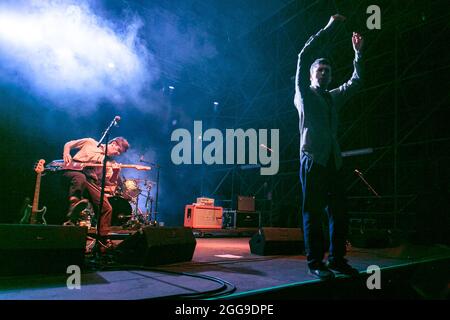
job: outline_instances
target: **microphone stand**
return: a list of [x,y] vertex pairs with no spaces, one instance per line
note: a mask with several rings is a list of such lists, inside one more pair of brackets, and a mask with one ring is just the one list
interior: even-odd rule
[[[97,146],[97,148],[99,148],[104,140],[109,141],[109,140],[107,136],[108,134],[109,136],[109,132],[112,127],[117,125],[117,123],[120,119],[120,117],[116,116],[102,135],[102,136]],[[106,156],[106,153],[105,154]]]
[[94,244],[93,250],[94,254],[98,254],[99,250],[98,241],[99,236],[100,238],[100,219],[103,207],[104,197],[105,193],[106,173],[106,169],[108,149],[109,132],[112,127],[117,124],[117,117],[115,117],[108,127],[104,132],[97,146],[100,147],[103,141],[106,141],[105,146],[103,162],[102,171],[101,189],[99,206],[98,207],[98,211],[96,215],[96,220],[97,224],[96,228],[97,234],[97,238]]
[[365,184],[372,193],[378,198],[380,198],[379,194],[373,189],[371,185],[367,182],[363,176],[363,174],[359,171],[355,169],[354,171],[358,176]]

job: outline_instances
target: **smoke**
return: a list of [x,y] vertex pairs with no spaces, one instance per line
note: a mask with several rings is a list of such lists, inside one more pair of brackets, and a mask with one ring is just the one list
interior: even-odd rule
[[143,23],[138,16],[131,17],[129,21],[121,22],[127,28],[122,28],[94,14],[87,5],[69,1],[30,2],[26,5],[14,3],[0,5],[0,81],[16,85],[20,85],[31,91],[37,96],[52,101],[56,107],[75,109],[77,114],[87,114],[101,102],[111,102],[118,106],[128,103],[142,104],[143,88],[159,78],[159,68],[154,62],[154,58],[138,35]]
[[[22,161],[21,149],[30,150],[30,158],[60,159],[65,141],[86,137],[98,138],[116,114],[122,117],[120,127],[112,130],[112,135],[122,135],[130,141],[131,149],[117,160],[123,163],[149,165],[139,161],[142,154],[145,160],[163,165],[160,171],[159,209],[166,222],[172,219],[179,221],[185,203],[183,196],[193,191],[179,180],[184,171],[173,167],[170,161],[170,134],[173,118],[178,120],[177,126],[192,123],[190,118],[197,109],[202,108],[202,94],[207,93],[198,88],[209,87],[218,52],[213,30],[210,25],[213,18],[208,11],[194,12],[188,3],[181,9],[176,5],[149,2],[141,6],[140,1],[74,0],[33,1],[29,0],[2,0],[0,4],[0,97],[1,107],[0,126],[11,133],[11,147],[4,160]],[[126,179],[138,179],[156,182],[157,169],[148,172],[125,168],[122,172]],[[176,88],[174,94],[164,91],[170,84]],[[141,208],[145,198],[143,193],[138,204]],[[156,188],[154,184],[150,194],[155,197]],[[139,188],[145,190],[141,182]]]
[[208,30],[208,25],[204,17],[198,16],[194,13],[185,11],[181,14],[158,8],[146,13],[146,20],[147,28],[151,42],[162,51],[163,61],[171,65],[193,64],[206,61],[204,60],[214,58],[218,53],[212,37]]

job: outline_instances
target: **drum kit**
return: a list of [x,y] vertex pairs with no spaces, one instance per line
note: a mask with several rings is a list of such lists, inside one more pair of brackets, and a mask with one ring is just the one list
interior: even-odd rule
[[[121,226],[124,228],[138,228],[144,225],[152,225],[156,224],[156,213],[153,209],[153,198],[151,195],[151,191],[155,183],[152,181],[145,179],[124,179],[119,185],[114,195],[108,199],[113,209],[113,213],[111,225],[114,226]],[[142,210],[140,206],[140,201],[142,198],[146,201]]]
[[[111,222],[111,226],[120,227],[124,229],[138,229],[143,226],[157,226],[156,215],[156,208],[154,211],[153,203],[154,201],[151,195],[151,191],[155,183],[146,179],[123,179],[117,187],[114,193],[107,197],[109,202],[113,209]],[[91,223],[95,224],[95,214],[92,205],[90,203],[80,212],[78,224],[81,226],[87,226],[91,227]],[[145,199],[144,209],[141,209],[140,202],[141,198]]]

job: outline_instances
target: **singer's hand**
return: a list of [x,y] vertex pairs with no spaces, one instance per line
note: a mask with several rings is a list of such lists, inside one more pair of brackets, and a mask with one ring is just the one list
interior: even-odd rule
[[352,38],[352,42],[353,48],[355,52],[356,53],[360,52],[364,42],[364,40],[360,34],[356,32],[353,32]]
[[336,15],[331,16],[329,21],[327,25],[326,24],[325,29],[329,28],[335,21],[339,21],[341,22],[346,20],[346,17],[342,15],[338,14],[334,14]]

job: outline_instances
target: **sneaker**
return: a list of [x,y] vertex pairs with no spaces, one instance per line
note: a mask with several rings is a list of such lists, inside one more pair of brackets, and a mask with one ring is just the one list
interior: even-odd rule
[[101,253],[107,253],[113,251],[115,248],[116,247],[112,240],[109,239],[104,237],[99,237],[101,238],[97,240],[98,242],[98,246],[100,250]]
[[77,221],[79,220],[82,212],[88,207],[89,203],[90,202],[86,199],[81,199],[83,200],[80,200],[71,204],[67,216],[72,222]]
[[322,280],[330,280],[334,278],[335,276],[333,272],[328,269],[325,265],[321,264],[321,265],[310,267],[308,273]]
[[338,273],[350,276],[357,276],[359,275],[359,271],[348,264],[347,260],[343,259],[344,260],[336,260],[328,261],[326,265],[329,269],[337,273]]

